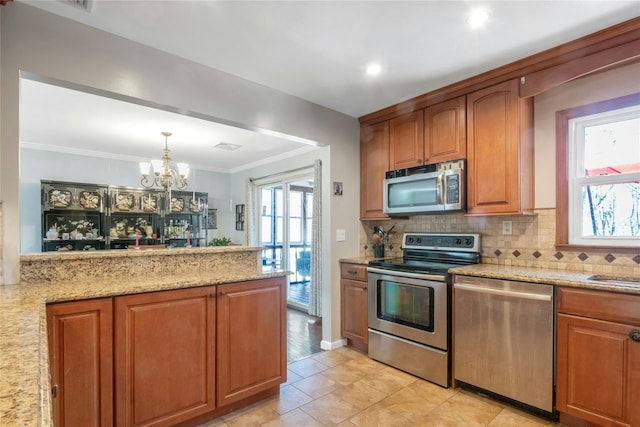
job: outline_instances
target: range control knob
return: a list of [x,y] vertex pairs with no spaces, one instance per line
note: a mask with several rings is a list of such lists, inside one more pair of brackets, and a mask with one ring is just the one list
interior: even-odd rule
[[459,246],[462,244],[462,239],[458,238],[456,238],[455,243],[458,247]]
[[465,244],[468,246],[472,246],[473,240],[470,238],[466,238],[465,240]]

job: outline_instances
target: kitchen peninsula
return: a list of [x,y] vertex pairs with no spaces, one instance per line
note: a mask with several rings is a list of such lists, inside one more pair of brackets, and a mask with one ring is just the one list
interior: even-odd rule
[[[279,391],[279,384],[286,381],[286,296],[284,285],[287,271],[264,269],[261,264],[263,247],[229,247],[178,249],[79,252],[46,253],[21,256],[21,281],[19,285],[0,287],[0,403],[0,425],[53,425],[52,410],[52,386],[50,369],[47,313],[50,306],[63,306],[71,301],[102,300],[115,307],[113,311],[114,399],[116,408],[111,415],[118,425],[129,425],[131,408],[117,404],[124,401],[118,394],[124,380],[118,374],[126,370],[117,363],[135,361],[128,357],[118,359],[119,348],[136,342],[117,338],[119,324],[134,328],[115,311],[120,306],[131,307],[136,298],[147,296],[148,308],[155,309],[154,303],[173,293],[203,291],[200,307],[210,307],[215,327],[211,327],[211,342],[207,341],[207,355],[211,376],[207,381],[206,394],[210,401],[200,414],[219,414],[227,408],[232,410]],[[238,366],[256,351],[260,351],[261,365],[268,364],[267,376],[243,388],[247,379],[236,372]],[[158,324],[149,336],[161,336],[165,329],[174,326]],[[267,349],[253,348],[264,343],[253,334],[268,335],[269,345]],[[257,316],[250,331],[237,332],[247,325],[247,317]],[[270,303],[268,310],[250,310],[256,306],[261,306]],[[243,316],[236,316],[233,310],[245,310]],[[238,354],[239,348],[252,354]],[[137,334],[144,331],[129,329]]]

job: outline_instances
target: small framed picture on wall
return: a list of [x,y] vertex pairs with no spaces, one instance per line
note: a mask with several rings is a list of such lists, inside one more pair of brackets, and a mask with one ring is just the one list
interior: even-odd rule
[[217,229],[217,209],[209,209],[208,212],[208,217],[207,228],[210,229]]
[[240,231],[244,230],[244,221],[245,205],[243,204],[240,204],[236,205],[236,230]]
[[336,196],[342,196],[343,194],[343,182],[339,182],[335,181],[333,183],[333,195]]

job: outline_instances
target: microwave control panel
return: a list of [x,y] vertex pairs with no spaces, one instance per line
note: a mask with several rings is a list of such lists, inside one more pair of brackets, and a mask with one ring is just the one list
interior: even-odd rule
[[447,204],[451,204],[460,203],[460,175],[456,174],[454,175],[450,175],[446,176],[446,197],[445,199]]

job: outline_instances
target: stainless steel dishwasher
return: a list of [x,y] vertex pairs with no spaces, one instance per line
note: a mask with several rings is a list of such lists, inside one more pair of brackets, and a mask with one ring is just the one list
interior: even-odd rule
[[553,286],[549,285],[463,276],[455,276],[454,289],[454,379],[552,414],[554,403],[553,395],[554,375],[554,320]]

